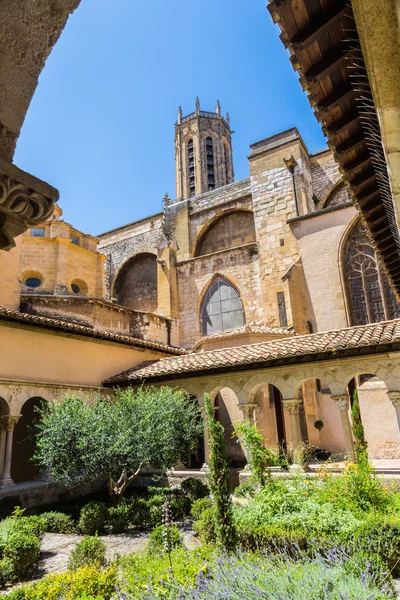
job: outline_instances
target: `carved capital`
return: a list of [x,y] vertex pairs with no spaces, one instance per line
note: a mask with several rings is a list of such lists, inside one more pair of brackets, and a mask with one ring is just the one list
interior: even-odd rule
[[23,233],[30,227],[43,222],[51,215],[54,209],[54,203],[58,198],[58,192],[53,188],[22,171],[13,165],[0,161],[0,249],[9,250],[15,246],[14,238]]
[[387,394],[388,395],[390,400],[396,409],[399,408],[400,410],[400,391],[388,391]]
[[0,430],[2,430],[13,431],[16,424],[19,420],[21,416],[22,415],[12,416],[8,415],[6,416],[1,416],[0,419]]
[[249,420],[252,415],[254,411],[258,406],[256,403],[248,403],[244,404],[238,404],[239,409],[242,411],[245,419]]
[[283,400],[282,403],[284,407],[288,411],[290,415],[299,415],[300,409],[303,405],[303,400],[299,398],[295,399]]
[[345,395],[332,395],[331,397],[335,402],[341,412],[347,412],[349,409],[350,404],[349,397],[346,393]]

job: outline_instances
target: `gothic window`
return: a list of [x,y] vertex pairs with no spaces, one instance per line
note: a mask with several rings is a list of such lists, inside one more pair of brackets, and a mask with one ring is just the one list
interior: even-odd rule
[[357,325],[388,320],[400,317],[400,306],[395,297],[386,275],[382,270],[364,226],[359,220],[352,230],[344,248],[344,274],[345,278],[352,325]]
[[207,163],[208,185],[208,189],[211,190],[215,189],[215,175],[214,158],[214,154],[213,141],[211,137],[206,138],[206,151]]
[[195,194],[195,163],[194,152],[193,139],[189,139],[187,146],[188,166],[189,190],[189,197],[193,197]]
[[222,279],[217,279],[210,287],[206,294],[202,305],[201,314],[202,335],[205,336],[232,330],[241,327],[245,325],[243,306],[238,292],[226,281]]

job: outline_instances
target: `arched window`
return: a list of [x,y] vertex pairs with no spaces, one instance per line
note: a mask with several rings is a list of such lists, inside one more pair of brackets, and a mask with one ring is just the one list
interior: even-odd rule
[[396,299],[387,277],[381,268],[372,245],[362,222],[358,221],[353,228],[345,244],[343,257],[345,278],[352,325],[357,325],[388,320],[400,317],[400,306]]
[[207,137],[206,142],[207,169],[208,177],[208,189],[211,190],[215,189],[215,173],[214,158],[214,154],[213,141],[211,137]]
[[194,152],[193,139],[189,139],[187,146],[188,166],[189,190],[189,197],[193,197],[195,194],[195,163]]
[[242,327],[245,324],[243,306],[238,293],[228,282],[222,279],[217,279],[210,287],[206,294],[202,305],[201,314],[202,335],[205,336],[219,333]]

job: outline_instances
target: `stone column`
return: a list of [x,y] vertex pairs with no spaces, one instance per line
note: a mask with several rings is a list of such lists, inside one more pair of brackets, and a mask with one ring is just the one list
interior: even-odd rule
[[[204,405],[204,400],[203,399],[200,403],[201,413],[202,411],[204,422],[204,463],[201,470],[207,470],[210,456],[209,449],[209,439],[207,419],[205,412]],[[213,400],[214,414],[216,409],[215,406],[214,402]]]
[[300,409],[303,404],[303,400],[298,398],[294,399],[283,400],[282,402],[285,409],[288,410],[290,418],[291,436],[292,445],[294,450],[298,448],[302,440],[301,430],[300,415]]
[[398,425],[399,431],[400,433],[400,391],[388,391],[387,394],[395,409]]
[[3,474],[0,480],[0,488],[5,487],[9,485],[13,485],[14,483],[11,477],[11,463],[12,457],[13,435],[15,424],[19,421],[20,415],[16,416],[11,416],[7,417],[7,432],[5,448],[5,456],[4,469]]
[[335,402],[339,409],[342,423],[342,428],[344,437],[346,452],[349,458],[352,459],[354,458],[354,447],[352,431],[351,424],[349,416],[349,410],[350,404],[349,397],[346,393],[345,395],[335,395],[331,397]]

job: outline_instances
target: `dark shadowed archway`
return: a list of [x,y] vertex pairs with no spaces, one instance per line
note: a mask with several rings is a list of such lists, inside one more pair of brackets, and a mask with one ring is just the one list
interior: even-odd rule
[[40,397],[33,397],[26,401],[21,410],[21,416],[14,429],[11,469],[11,477],[15,483],[36,480],[39,476],[39,469],[31,460],[34,453],[35,446],[33,438],[33,423],[38,418],[37,409],[46,401]]

